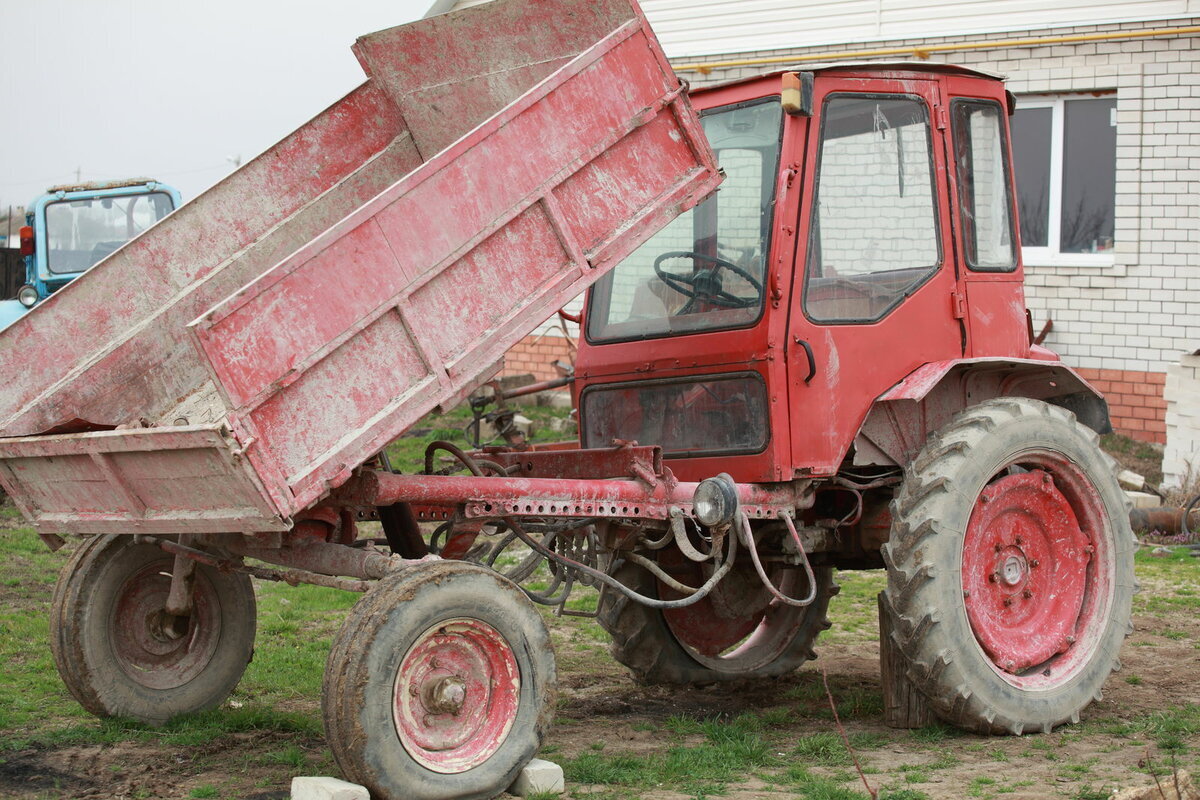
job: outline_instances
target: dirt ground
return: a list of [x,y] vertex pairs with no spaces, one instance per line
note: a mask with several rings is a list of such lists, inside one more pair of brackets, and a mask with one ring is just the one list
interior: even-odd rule
[[[816,661],[784,679],[693,688],[639,687],[604,653],[590,622],[569,618],[552,620],[560,667],[560,705],[545,757],[566,764],[586,753],[647,755],[694,742],[696,736],[670,736],[671,720],[726,718],[749,713],[774,720],[770,737],[783,761],[805,762],[790,752],[792,743],[818,732],[835,731],[819,676],[824,668],[849,735],[869,734],[872,745],[857,752],[873,788],[887,788],[883,796],[907,800],[1001,796],[1018,800],[1047,797],[1104,798],[1113,787],[1141,785],[1150,781],[1138,762],[1167,759],[1140,726],[1150,718],[1200,703],[1200,618],[1195,609],[1149,602],[1176,593],[1173,582],[1146,578],[1134,630],[1123,651],[1124,669],[1108,680],[1103,701],[1088,708],[1083,724],[1046,735],[989,738],[939,729],[911,732],[885,728],[879,709],[877,647],[868,631],[839,628],[839,600],[830,611],[834,622]],[[319,734],[283,730],[226,731],[207,743],[173,746],[161,740],[131,740],[118,728],[87,744],[40,744],[16,750],[0,746],[0,798],[239,798],[259,800],[288,797],[289,780],[301,764],[309,775],[317,765],[336,775]],[[818,760],[812,770],[840,784],[842,794],[807,794],[781,777],[780,769],[752,769],[722,789],[726,798],[865,797],[857,775],[845,766],[822,766]],[[707,796],[703,793],[680,793],[677,786],[593,785],[570,783],[567,798],[644,798],[658,800]],[[42,614],[44,598],[3,585],[0,601]],[[1180,766],[1200,772],[1200,735],[1184,737]],[[316,698],[298,698],[288,710],[320,718]],[[4,733],[1,746],[15,733]]]

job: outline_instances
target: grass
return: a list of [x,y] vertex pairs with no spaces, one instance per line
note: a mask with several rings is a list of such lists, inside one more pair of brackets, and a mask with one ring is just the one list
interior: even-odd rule
[[[675,740],[664,753],[649,756],[631,753],[607,753],[595,750],[587,751],[563,763],[565,775],[572,783],[612,785],[644,788],[659,785],[667,785],[686,793],[720,793],[730,783],[759,768],[779,765],[781,761],[774,743],[770,741],[759,718],[753,715],[743,715],[730,720],[677,721],[663,727],[672,732]],[[699,743],[687,744],[683,740],[699,734],[704,738]]]

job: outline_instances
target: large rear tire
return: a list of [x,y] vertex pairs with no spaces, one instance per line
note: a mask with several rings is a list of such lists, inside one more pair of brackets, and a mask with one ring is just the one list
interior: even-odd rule
[[[749,603],[739,615],[730,608],[732,604],[712,596],[686,608],[665,611],[647,607],[613,590],[605,591],[599,606],[597,622],[612,636],[611,655],[630,670],[637,680],[647,683],[688,684],[785,675],[817,656],[813,647],[819,633],[831,627],[826,615],[830,598],[838,591],[830,566],[814,568],[817,590],[813,604],[802,608],[782,606],[767,607],[769,599],[764,590],[757,603]],[[655,597],[668,594],[653,575],[641,567],[626,562],[613,576],[638,592]],[[757,575],[731,572],[713,593],[728,592],[742,598],[756,589]],[[807,586],[786,586],[794,597],[807,594]]]
[[905,672],[943,720],[978,732],[1018,734],[1078,721],[1082,710],[1100,695],[1109,672],[1119,667],[1118,650],[1129,631],[1133,587],[1133,539],[1128,520],[1128,503],[1116,480],[1111,461],[1098,447],[1096,435],[1063,409],[1030,399],[999,399],[966,410],[931,438],[906,472],[903,485],[892,506],[893,528],[883,554],[889,570],[885,602]]
[[470,563],[447,561],[418,566],[386,576],[354,606],[335,639],[325,672],[322,703],[327,741],[346,778],[366,786],[379,800],[439,800],[443,798],[491,798],[503,792],[540,748],[552,719],[556,681],[554,657],[547,629],[536,609],[516,586],[494,572]]
[[192,615],[185,622],[169,618],[164,611],[175,558],[154,545],[136,544],[130,535],[101,535],[84,540],[62,569],[53,597],[50,622],[52,652],[61,677],[74,698],[95,715],[128,717],[158,726],[179,715],[219,706],[237,684],[253,654],[256,624],[256,605],[250,578],[242,573],[224,573],[201,564],[196,567]]

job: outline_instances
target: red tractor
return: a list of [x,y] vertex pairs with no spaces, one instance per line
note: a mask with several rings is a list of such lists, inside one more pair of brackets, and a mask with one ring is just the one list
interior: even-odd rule
[[[721,569],[718,527],[730,526],[726,547],[743,550],[705,599],[685,607],[655,607],[606,589],[598,618],[614,639],[613,654],[642,679],[675,682],[781,675],[811,658],[835,586],[833,570],[887,567],[888,583],[881,601],[890,718],[902,723],[915,712],[897,706],[910,685],[949,723],[982,732],[1050,731],[1098,698],[1128,630],[1134,578],[1127,505],[1096,435],[1109,431],[1106,402],[1051,352],[1034,344],[1025,304],[1007,125],[1013,102],[996,76],[965,68],[927,64],[840,64],[732,82],[691,94],[727,179],[716,195],[663,230],[591,288],[574,383],[583,448],[600,448],[618,440],[656,445],[676,479],[704,482],[690,521],[674,516],[675,537],[655,551],[659,532],[634,521],[609,533],[620,582],[658,600],[685,598],[677,582],[694,589]],[[737,487],[790,487],[795,509],[766,519],[734,513]]]

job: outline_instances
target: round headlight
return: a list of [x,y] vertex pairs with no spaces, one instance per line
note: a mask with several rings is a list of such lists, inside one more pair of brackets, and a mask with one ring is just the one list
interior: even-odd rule
[[17,297],[18,301],[25,307],[30,308],[38,302],[39,298],[39,293],[33,285],[27,284],[20,288]]
[[738,505],[736,489],[733,480],[725,473],[718,476],[706,479],[700,482],[693,496],[693,512],[696,519],[705,527],[712,528],[726,525],[732,521],[737,510]]

